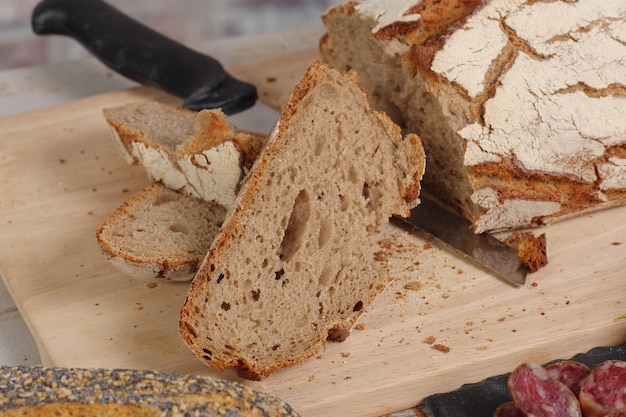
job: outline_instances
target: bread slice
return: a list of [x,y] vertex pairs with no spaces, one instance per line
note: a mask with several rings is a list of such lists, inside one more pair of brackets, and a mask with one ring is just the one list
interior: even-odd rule
[[161,184],[153,182],[144,187],[106,217],[102,225],[96,232],[98,242],[106,258],[117,268],[130,276],[140,279],[161,279],[177,281],[187,281],[192,279],[218,232],[225,218],[226,208],[218,204],[207,202],[170,189]]
[[355,72],[341,73],[321,63],[313,63],[294,89],[289,102],[271,133],[267,144],[252,170],[221,230],[191,285],[180,316],[180,334],[192,351],[207,364],[220,369],[235,367],[243,378],[262,379],[281,368],[299,363],[323,349],[327,338],[338,341],[345,339],[360,314],[385,287],[389,279],[380,265],[374,261],[370,232],[388,221],[391,215],[408,216],[410,208],[417,204],[424,163],[423,150],[419,138],[411,134],[403,138],[398,127],[384,114],[370,110],[366,92],[360,88]]
[[429,160],[422,186],[458,210],[472,222],[477,232],[536,226],[591,211],[626,203],[626,44],[624,34],[626,3],[622,0],[537,1],[511,0],[399,0],[393,3],[373,0],[351,0],[329,9],[322,18],[328,32],[321,41],[322,60],[341,70],[355,69],[371,94],[373,108],[387,111],[396,123],[421,136]]
[[231,205],[238,190],[239,183],[258,155],[266,136],[262,134],[239,129],[231,125],[226,115],[218,109],[196,112],[152,101],[140,101],[116,107],[103,109],[103,114],[110,127],[117,144],[128,162],[142,165],[151,180],[161,182],[171,188],[210,202],[215,202],[227,207]]
[[45,416],[68,417],[136,417],[181,416],[215,417],[227,415],[233,417],[271,416],[282,417],[298,417],[297,413],[287,404],[276,398],[235,382],[218,380],[213,378],[140,370],[117,369],[113,370],[32,366],[0,366],[0,417],[40,417]]

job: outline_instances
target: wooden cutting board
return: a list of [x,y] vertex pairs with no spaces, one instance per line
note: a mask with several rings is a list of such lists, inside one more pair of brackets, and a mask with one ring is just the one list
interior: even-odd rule
[[[280,371],[263,382],[242,382],[286,400],[303,416],[377,416],[417,405],[425,396],[508,371],[522,361],[544,361],[567,357],[597,346],[626,342],[626,206],[586,215],[536,230],[547,235],[550,264],[529,278],[526,287],[516,288],[504,283],[472,263],[438,246],[434,241],[395,222],[382,229],[372,249],[394,280],[363,315],[353,333],[344,343],[329,343],[323,353],[298,366]],[[157,99],[176,104],[177,100],[147,87],[97,96],[47,109],[0,120],[0,271],[36,340],[46,364],[70,367],[137,368],[209,375],[236,380],[234,373],[213,371],[194,358],[177,334],[177,317],[189,284],[134,280],[117,271],[101,256],[94,232],[106,215],[148,181],[141,168],[126,165],[113,143],[100,110],[134,100]],[[307,65],[316,58],[316,50],[304,50],[268,60],[245,63],[230,69],[234,74],[258,85],[262,101],[280,108]]]

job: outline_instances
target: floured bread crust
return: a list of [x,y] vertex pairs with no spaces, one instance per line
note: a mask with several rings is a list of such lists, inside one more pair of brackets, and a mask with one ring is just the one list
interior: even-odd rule
[[354,68],[360,73],[363,85],[372,92],[373,106],[385,110],[397,121],[421,136],[429,159],[423,185],[460,210],[472,222],[477,232],[533,226],[626,202],[626,78],[626,3],[621,0],[536,1],[510,0],[474,1],[450,0],[445,1],[405,0],[385,9],[382,1],[375,10],[365,2],[351,1],[329,10],[323,18],[328,32],[320,44],[324,60],[341,69]]
[[203,110],[198,113],[180,108],[169,106],[156,102],[139,102],[102,110],[118,146],[129,163],[138,163],[143,166],[151,180],[160,182],[172,189],[181,191],[191,196],[228,207],[232,204],[241,180],[256,158],[265,139],[265,135],[239,129],[231,125],[226,115],[219,110]]
[[187,281],[192,279],[220,228],[226,215],[226,210],[223,206],[198,199],[168,188],[161,184],[151,182],[133,195],[107,216],[96,232],[97,241],[105,257],[117,268],[126,274],[139,279],[160,279],[172,281]]

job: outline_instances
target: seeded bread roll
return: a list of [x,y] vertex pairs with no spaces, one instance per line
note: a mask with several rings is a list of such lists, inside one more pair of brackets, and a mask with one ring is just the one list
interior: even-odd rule
[[226,215],[226,209],[221,205],[204,201],[170,189],[159,183],[150,183],[131,197],[106,217],[102,225],[96,232],[98,242],[106,258],[122,272],[139,279],[160,279],[176,281],[190,281],[197,271],[213,240],[217,235]]
[[0,366],[0,417],[40,417],[44,416],[67,417],[151,417],[189,415],[200,417],[215,417],[219,416],[248,417],[264,415],[282,417],[298,417],[297,413],[287,404],[277,399],[237,383],[196,376],[186,376],[167,373],[132,370],[76,369],[43,367],[39,366]]
[[320,44],[322,59],[340,70],[355,69],[372,96],[372,107],[386,111],[396,122],[422,138],[428,159],[423,185],[467,217],[478,232],[535,226],[587,212],[626,203],[626,35],[626,3],[622,0],[535,1],[515,0],[386,0],[351,0],[328,10],[323,17],[327,32]]
[[201,199],[228,207],[232,204],[240,182],[256,158],[265,139],[265,135],[239,129],[231,125],[226,115],[219,110],[204,110],[196,112],[152,101],[143,101],[102,110],[117,144],[128,162],[142,165],[151,179],[162,183],[168,187]]
[[367,93],[359,87],[356,73],[341,73],[321,63],[313,63],[293,91],[289,102],[279,119],[201,268],[193,280],[180,316],[180,334],[192,351],[207,364],[220,369],[236,367],[243,378],[262,379],[281,368],[299,363],[322,350],[328,338],[338,341],[345,339],[360,314],[386,285],[389,279],[380,265],[374,261],[370,232],[388,221],[391,215],[407,216],[417,202],[425,162],[420,139],[412,134],[402,138],[399,128],[384,114],[369,109]]

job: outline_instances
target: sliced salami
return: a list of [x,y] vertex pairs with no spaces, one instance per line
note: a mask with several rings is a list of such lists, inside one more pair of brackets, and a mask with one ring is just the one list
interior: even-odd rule
[[589,367],[582,363],[571,360],[564,360],[550,365],[545,368],[548,373],[554,378],[565,385],[577,396],[578,396],[582,382],[591,372]]
[[516,405],[527,417],[582,417],[580,406],[576,397],[569,388],[554,378],[539,364],[530,362],[520,365],[510,374],[507,384]]
[[525,414],[517,407],[513,401],[507,402],[498,407],[494,413],[494,417],[525,417]]
[[613,412],[626,412],[626,362],[619,360],[609,360],[596,365],[592,370],[591,374],[583,382],[579,396],[581,407],[586,417],[603,417]]

